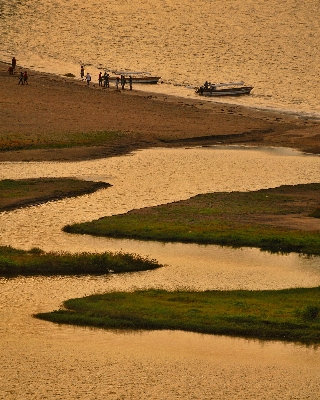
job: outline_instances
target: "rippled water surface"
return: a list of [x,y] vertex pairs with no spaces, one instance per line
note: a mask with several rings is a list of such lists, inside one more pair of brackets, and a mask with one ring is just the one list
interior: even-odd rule
[[[113,186],[93,194],[0,214],[0,223],[2,227],[0,243],[22,248],[40,247],[46,250],[91,251],[120,250],[135,252],[155,258],[160,262],[171,267],[164,270],[154,271],[151,275],[151,280],[143,284],[141,276],[137,278],[135,285],[186,286],[200,289],[213,288],[227,289],[236,288],[258,289],[302,286],[313,286],[320,283],[318,258],[305,259],[294,254],[281,257],[251,249],[229,250],[214,246],[204,246],[173,243],[164,244],[127,240],[118,240],[91,237],[86,235],[71,235],[61,231],[62,226],[76,222],[89,221],[103,216],[127,212],[128,210],[185,199],[200,193],[237,190],[243,191],[278,186],[282,184],[317,182],[320,177],[320,156],[304,156],[297,152],[284,149],[263,149],[232,147],[228,149],[216,147],[189,149],[154,149],[137,152],[133,155],[108,159],[71,163],[1,163],[0,178],[8,178],[68,176],[109,182]],[[125,284],[121,278],[121,285]]]
[[106,3],[101,1],[53,0],[38,1],[30,0],[1,0],[0,5],[0,59],[9,62],[13,54],[18,59],[18,65],[32,67],[38,70],[62,74],[70,72],[79,77],[81,64],[91,73],[96,82],[99,70],[115,70],[146,71],[161,76],[164,83],[149,90],[194,97],[193,87],[203,83],[207,79],[212,82],[244,81],[255,87],[251,96],[232,100],[232,102],[258,107],[287,110],[320,116],[318,89],[320,72],[319,23],[320,4],[318,0],[268,0],[196,0],[124,0],[120,1],[110,0]]
[[32,318],[33,313],[57,309],[65,299],[111,290],[131,290],[153,286],[170,289],[186,287],[198,290],[243,288],[256,289],[320,285],[320,265],[318,257],[307,259],[296,255],[276,256],[253,249],[234,250],[215,246],[186,245],[174,243],[162,244],[65,234],[60,230],[65,224],[93,219],[147,206],[188,198],[199,193],[238,190],[247,191],[287,184],[320,182],[320,157],[306,155],[287,149],[223,148],[213,147],[189,149],[156,149],[140,151],[128,156],[74,163],[0,163],[0,179],[54,176],[67,176],[110,182],[113,186],[93,194],[0,214],[0,245],[7,244],[22,248],[39,247],[48,250],[89,251],[124,250],[154,257],[166,266],[156,271],[140,273],[94,277],[19,278],[10,280],[0,279],[0,338],[1,348],[0,369],[0,399],[171,399],[316,399],[320,388],[319,371],[320,353],[317,348],[274,342],[264,342],[179,332],[113,332],[56,325]]

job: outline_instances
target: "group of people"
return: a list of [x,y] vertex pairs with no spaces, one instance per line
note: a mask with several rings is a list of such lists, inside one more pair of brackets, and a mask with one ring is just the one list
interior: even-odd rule
[[[121,83],[122,90],[124,90],[125,84],[126,86],[127,81],[124,75],[121,75],[120,79],[120,83]],[[131,91],[132,89],[132,76],[130,74],[128,81],[129,81],[129,85]],[[119,77],[117,77],[116,82],[116,86],[118,90],[119,81]]]
[[[109,88],[110,81],[110,77],[108,73],[106,71],[102,76],[102,72],[100,72],[98,76],[98,81],[99,87]],[[123,91],[127,82],[127,80],[124,75],[119,76],[121,77],[116,77],[115,82],[116,87],[117,91],[119,88],[120,84]],[[84,68],[85,67],[81,66],[80,75],[82,80],[85,79],[89,87],[91,80],[91,76],[88,72],[84,78],[85,73]],[[130,75],[128,80],[129,84],[130,90],[132,90],[132,76]]]
[[[18,84],[25,85],[23,84],[28,84],[28,75],[27,71],[23,71],[25,72],[20,72]],[[17,61],[15,57],[13,57],[11,62],[11,66],[9,66],[8,71],[10,75],[13,75],[15,72],[16,67],[17,63]]]
[[109,75],[106,71],[103,76],[101,72],[100,72],[98,76],[98,78],[99,86],[107,88],[108,86],[109,88]]
[[23,74],[23,72],[20,73],[18,84],[23,84],[21,85],[28,84],[28,75],[26,70]]
[[211,83],[211,82],[206,81],[203,86],[205,89],[209,89],[210,88],[211,90],[215,90],[216,89],[216,85]]

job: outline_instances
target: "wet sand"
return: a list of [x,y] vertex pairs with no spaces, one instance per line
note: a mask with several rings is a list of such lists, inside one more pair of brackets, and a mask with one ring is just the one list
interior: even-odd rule
[[[152,147],[165,147],[225,144],[234,144],[289,147],[312,153],[320,153],[320,121],[287,114],[256,110],[238,106],[209,102],[202,98],[193,100],[132,90],[117,90],[112,86],[108,89],[101,88],[93,81],[88,88],[85,82],[76,79],[29,71],[29,85],[18,85],[18,77],[21,70],[18,66],[14,75],[8,75],[8,64],[0,63],[1,90],[0,127],[0,161],[23,161],[62,160],[67,161],[100,158],[124,154],[134,150]],[[55,149],[35,149],[8,151],[8,146],[31,135],[49,139],[58,132],[66,137],[79,133],[90,133],[98,131],[120,131],[122,134],[120,138],[104,145]]]

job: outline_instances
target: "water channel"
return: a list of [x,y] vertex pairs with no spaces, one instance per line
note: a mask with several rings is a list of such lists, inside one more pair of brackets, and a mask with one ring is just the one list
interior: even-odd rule
[[31,177],[69,177],[110,182],[113,186],[93,194],[0,214],[0,244],[23,248],[39,247],[45,250],[92,251],[121,250],[149,256],[166,265],[157,271],[132,274],[95,277],[69,277],[0,279],[0,334],[1,352],[0,399],[232,399],[316,399],[320,390],[319,372],[320,352],[317,348],[277,342],[266,342],[178,332],[113,332],[65,326],[59,326],[32,318],[32,313],[57,309],[65,299],[111,290],[130,290],[149,287],[229,290],[237,288],[250,289],[272,289],[303,286],[308,287],[320,285],[320,257],[300,257],[295,254],[279,256],[248,248],[236,250],[221,247],[119,240],[62,233],[61,227],[67,224],[95,219],[133,209],[185,199],[200,193],[238,190],[245,191],[298,183],[320,182],[320,156],[302,154],[293,150],[269,148],[262,149],[233,146],[228,148],[219,147],[143,150],[130,155],[99,160],[70,163],[0,163],[0,179],[15,179]]

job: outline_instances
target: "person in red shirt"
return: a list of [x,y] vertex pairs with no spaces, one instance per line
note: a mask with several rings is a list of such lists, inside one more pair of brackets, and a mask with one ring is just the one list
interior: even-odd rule
[[24,84],[28,84],[28,76],[27,71],[25,71],[23,76],[24,82]]

